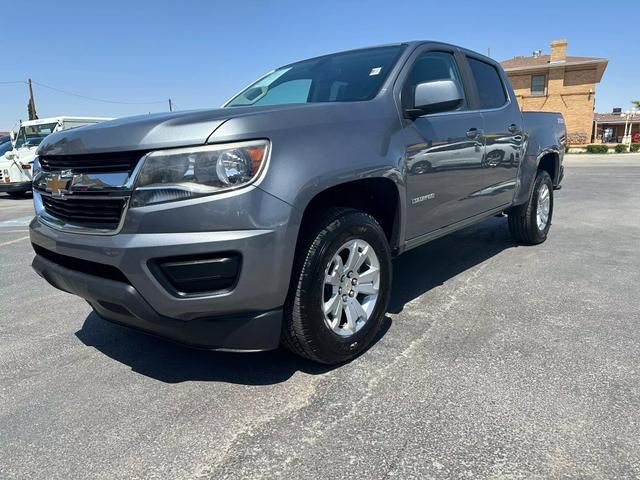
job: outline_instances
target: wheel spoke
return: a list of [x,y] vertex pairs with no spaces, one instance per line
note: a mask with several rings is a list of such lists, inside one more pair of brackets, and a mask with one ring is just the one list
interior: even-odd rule
[[540,194],[539,199],[542,203],[543,202],[547,199],[549,195],[549,192],[548,187],[547,189],[545,185],[545,188],[543,188],[541,193]]
[[346,307],[347,324],[347,328],[354,334],[356,330],[356,324],[359,319],[366,320],[367,318],[366,313],[358,301],[354,298],[349,298]]
[[[340,283],[340,278],[342,273],[343,267],[343,263],[341,258],[339,255],[335,255],[331,265],[330,265],[329,270],[325,277],[325,283],[334,286],[338,286]],[[333,268],[330,267],[334,264]]]
[[340,323],[341,323],[343,310],[343,305],[342,301],[339,301],[336,305],[335,311],[331,313],[333,313],[333,318],[331,324],[334,329],[339,327]]
[[332,286],[338,286],[340,283],[340,275],[335,271],[328,273],[325,277],[325,283]]
[[340,295],[336,294],[335,293],[328,301],[324,303],[324,310],[325,314],[329,314],[330,313],[335,315],[335,310],[336,312],[337,308],[341,308],[341,300]]
[[357,254],[355,261],[355,263],[351,269],[353,271],[357,273],[362,266],[366,260],[369,252],[370,247],[367,245],[362,248],[362,252],[358,252],[358,250],[356,250]]
[[357,240],[353,240],[348,247],[349,253],[347,260],[344,266],[344,271],[347,272],[353,270],[356,262],[357,262],[358,252],[358,244]]
[[374,282],[368,282],[366,283],[360,283],[358,287],[358,292],[365,295],[374,295],[378,294],[378,288],[379,287],[375,286]]
[[357,313],[352,305],[353,301],[350,299],[346,305],[345,312],[347,321],[346,328],[352,333],[356,332]]
[[362,288],[362,284],[373,283],[379,278],[380,270],[374,267],[371,267],[367,270],[359,275],[359,281]]

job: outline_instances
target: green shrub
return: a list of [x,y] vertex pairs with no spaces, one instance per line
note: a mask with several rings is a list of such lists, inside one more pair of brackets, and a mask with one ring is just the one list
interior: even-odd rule
[[632,143],[630,147],[630,152],[636,152],[640,151],[640,143]]
[[627,153],[628,149],[628,146],[625,144],[617,144],[615,147],[615,153]]
[[604,154],[608,153],[608,146],[603,144],[590,144],[586,146],[587,153],[594,154]]

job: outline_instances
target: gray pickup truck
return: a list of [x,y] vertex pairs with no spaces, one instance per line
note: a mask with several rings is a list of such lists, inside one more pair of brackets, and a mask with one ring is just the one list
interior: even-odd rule
[[29,229],[36,256],[32,267],[53,286],[86,299],[101,318],[192,346],[210,349],[257,351],[283,346],[317,362],[332,364],[347,361],[366,349],[380,330],[391,292],[391,258],[441,236],[504,212],[515,241],[532,245],[546,240],[552,219],[554,194],[563,176],[565,128],[561,114],[521,113],[509,82],[498,62],[454,45],[420,41],[343,52],[294,63],[268,73],[218,109],[138,116],[53,134],[40,144],[33,185],[36,216]]

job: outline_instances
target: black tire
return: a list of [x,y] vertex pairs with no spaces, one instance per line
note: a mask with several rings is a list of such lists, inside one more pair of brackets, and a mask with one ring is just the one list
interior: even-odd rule
[[12,192],[7,192],[10,197],[15,199],[24,198],[27,192],[25,191],[14,191]]
[[[518,243],[531,245],[540,244],[546,240],[552,221],[554,203],[553,192],[553,184],[551,178],[547,172],[543,170],[538,170],[534,183],[533,189],[528,202],[522,205],[517,206],[511,209],[508,215],[508,223],[511,234]],[[549,193],[550,204],[548,218],[545,226],[542,230],[538,226],[537,219],[538,199],[540,191],[543,185],[547,186]]]
[[[391,253],[384,231],[372,216],[358,210],[343,208],[331,208],[318,215],[310,221],[308,231],[302,232],[301,242],[297,249],[290,289],[285,308],[282,336],[282,343],[284,347],[297,354],[319,363],[334,364],[345,362],[362,353],[372,342],[380,330],[389,300],[391,285]],[[353,239],[365,240],[373,249],[378,259],[380,267],[380,281],[377,300],[369,318],[359,330],[349,336],[342,336],[332,331],[326,323],[324,313],[321,307],[323,301],[325,270],[342,245]]]

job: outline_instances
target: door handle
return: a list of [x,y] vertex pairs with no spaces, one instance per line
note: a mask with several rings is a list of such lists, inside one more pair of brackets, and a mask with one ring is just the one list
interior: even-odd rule
[[508,131],[511,133],[519,133],[520,129],[519,129],[518,125],[514,124],[512,124],[508,127]]
[[478,136],[480,132],[477,128],[471,128],[466,132],[466,136],[471,139],[478,137]]

